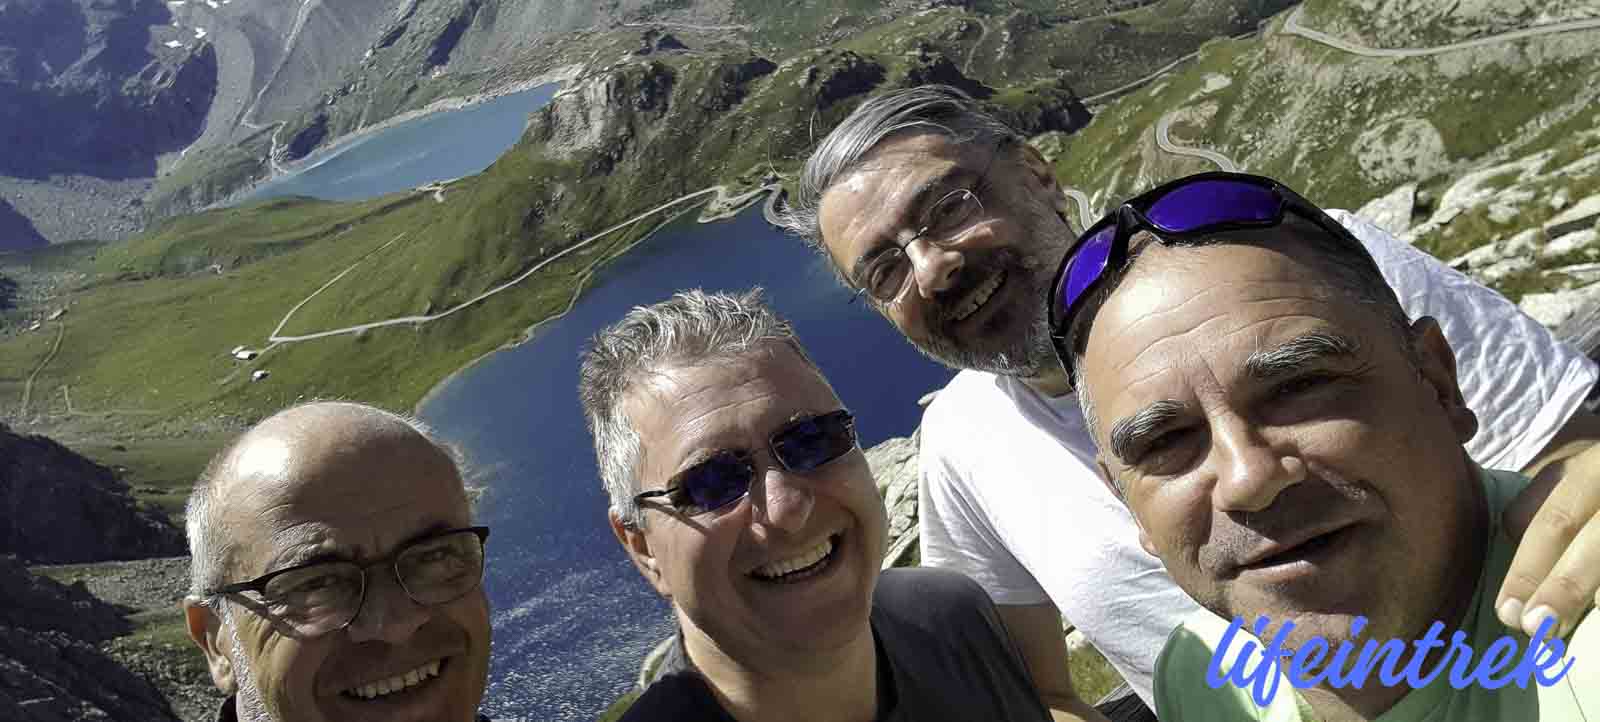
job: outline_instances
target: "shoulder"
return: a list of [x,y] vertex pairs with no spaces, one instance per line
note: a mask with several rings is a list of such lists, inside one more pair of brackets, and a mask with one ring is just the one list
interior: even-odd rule
[[937,430],[952,427],[960,428],[970,426],[975,422],[975,418],[1013,405],[1004,387],[1004,380],[992,373],[969,370],[958,372],[946,386],[939,390],[923,414],[923,425]]
[[964,574],[949,570],[926,567],[902,567],[884,570],[880,575],[874,596],[874,604],[882,603],[894,607],[905,605],[927,606],[931,603],[960,607],[989,605],[989,597],[981,586]]
[[664,722],[692,720],[713,722],[727,719],[726,714],[717,703],[708,686],[697,676],[691,673],[678,673],[664,676],[653,683],[634,701],[622,718],[620,722]]
[[887,621],[936,632],[942,629],[959,628],[986,628],[1003,629],[991,598],[983,587],[966,575],[956,571],[926,567],[888,569],[881,573],[874,597],[874,615]]

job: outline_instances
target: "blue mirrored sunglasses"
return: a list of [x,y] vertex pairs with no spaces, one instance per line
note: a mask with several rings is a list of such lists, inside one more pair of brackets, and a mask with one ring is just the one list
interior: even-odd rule
[[[663,496],[680,514],[695,515],[720,509],[736,502],[748,493],[757,472],[753,452],[746,450],[723,450],[674,476],[663,489],[642,492],[634,497],[636,505]],[[770,436],[768,445],[774,459],[788,471],[799,473],[809,472],[841,457],[856,448],[857,440],[853,417],[848,410],[840,410],[791,422]]]
[[1231,230],[1268,228],[1281,224],[1287,210],[1295,213],[1333,236],[1354,246],[1377,269],[1366,249],[1350,232],[1319,208],[1275,180],[1261,176],[1224,172],[1207,172],[1172,181],[1134,197],[1090,227],[1076,240],[1058,267],[1048,304],[1049,323],[1055,352],[1072,384],[1070,328],[1075,314],[1112,269],[1120,269],[1127,261],[1129,240],[1140,230],[1151,230],[1163,244]]

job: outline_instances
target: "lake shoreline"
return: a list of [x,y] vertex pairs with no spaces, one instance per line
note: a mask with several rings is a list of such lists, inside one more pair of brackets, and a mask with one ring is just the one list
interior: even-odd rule
[[[440,392],[459,376],[493,355],[519,346],[534,340],[534,336],[543,325],[564,317],[574,308],[594,274],[602,270],[605,265],[631,251],[639,245],[655,237],[660,231],[691,212],[699,211],[703,214],[695,221],[701,224],[721,222],[733,219],[764,198],[761,192],[752,192],[735,204],[713,208],[721,198],[715,197],[702,203],[696,203],[677,211],[639,239],[618,250],[615,254],[587,270],[574,289],[573,294],[565,308],[560,312],[533,323],[520,335],[477,357],[455,370],[433,385],[411,408],[412,415],[421,417],[423,408]],[[777,195],[778,190],[767,189],[768,194]],[[704,215],[708,211],[714,211],[709,215]]]

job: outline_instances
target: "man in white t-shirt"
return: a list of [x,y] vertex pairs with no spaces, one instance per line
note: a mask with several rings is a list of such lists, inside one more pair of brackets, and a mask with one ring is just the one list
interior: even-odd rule
[[[1195,605],[1139,545],[1133,519],[1102,485],[1091,465],[1095,448],[1050,346],[1043,301],[1057,264],[1074,236],[1066,220],[1066,202],[1049,163],[1019,135],[954,88],[926,86],[884,94],[866,102],[822,141],[807,163],[786,218],[790,230],[825,252],[844,283],[861,293],[919,349],[940,362],[962,370],[929,407],[922,425],[920,511],[923,564],[962,570],[988,589],[1057,719],[1099,717],[1072,688],[1059,621],[1063,615],[1087,636],[1147,703],[1151,698],[1151,672],[1166,635]],[[1557,341],[1503,298],[1348,213],[1336,216],[1367,244],[1411,315],[1437,317],[1458,355],[1462,390],[1487,424],[1468,447],[1479,464],[1534,473],[1551,468],[1534,488],[1556,490],[1532,526],[1501,595],[1501,618],[1535,622],[1544,611],[1575,616],[1591,603],[1600,575],[1585,560],[1600,531],[1590,530],[1569,550],[1582,520],[1600,528],[1600,483],[1599,423],[1579,407],[1600,374],[1588,359]],[[1513,509],[1525,520],[1544,498],[1530,491]]]

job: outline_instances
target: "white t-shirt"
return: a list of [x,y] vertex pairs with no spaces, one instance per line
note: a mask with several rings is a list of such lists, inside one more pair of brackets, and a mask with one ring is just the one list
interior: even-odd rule
[[[1102,653],[1149,705],[1155,661],[1170,631],[1198,606],[1175,585],[1158,560],[1141,549],[1132,515],[1106,488],[1092,467],[1095,450],[1074,397],[1044,398],[1013,378],[963,370],[939,394],[923,416],[921,444],[920,525],[922,564],[960,570],[979,582],[1001,606],[1053,603]],[[1518,470],[1531,461],[1582,403],[1600,373],[1586,357],[1554,337],[1501,296],[1349,213],[1331,212],[1366,244],[1412,318],[1427,314],[1438,319],[1457,356],[1459,380],[1469,406],[1478,413],[1480,428],[1466,449],[1485,468]]]

